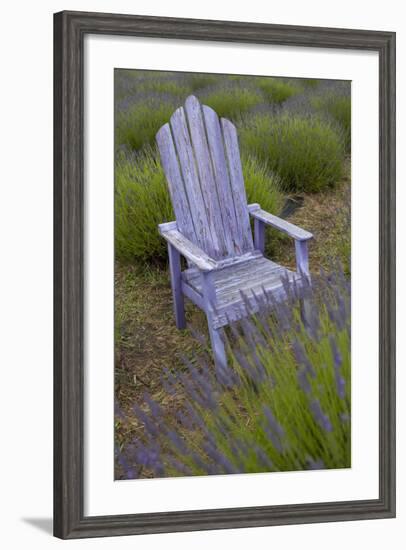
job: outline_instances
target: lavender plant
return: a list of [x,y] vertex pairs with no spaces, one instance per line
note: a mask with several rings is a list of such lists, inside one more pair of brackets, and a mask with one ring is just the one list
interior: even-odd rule
[[168,121],[171,115],[176,108],[183,100],[171,94],[163,95],[159,93],[148,92],[146,98],[142,95],[138,96],[129,96],[119,105],[116,113],[115,128],[115,140],[117,148],[124,146],[131,150],[139,150],[145,146],[152,145],[155,141],[155,136],[160,127]]
[[234,82],[231,80],[224,83],[220,86],[203,90],[197,95],[200,101],[215,110],[218,116],[227,118],[233,120],[237,119],[244,113],[248,111],[263,101],[263,97],[260,91],[256,88],[247,84],[243,85]]
[[286,79],[267,77],[255,78],[255,84],[264,94],[267,100],[271,103],[275,103],[279,104],[282,103],[292,96],[296,95],[301,91],[299,85],[288,81]]
[[[164,376],[164,387],[170,396],[181,389],[185,396],[183,407],[178,411],[175,421],[171,422],[159,404],[146,394],[143,405],[134,405],[134,421],[144,428],[144,434],[125,447],[117,446],[116,455],[120,478],[176,476],[299,470],[350,467],[351,432],[350,427],[350,285],[340,269],[328,274],[322,273],[311,284],[293,288],[285,280],[286,302],[277,302],[266,292],[262,298],[246,297],[246,307],[256,312],[253,316],[231,326],[230,332],[226,335],[229,357],[228,366],[215,370],[207,358],[199,358],[195,363],[187,362],[183,372],[172,373],[168,370]],[[118,424],[128,421],[118,413],[116,420]],[[299,307],[305,299],[306,308]]]
[[285,188],[289,190],[311,192],[317,192],[335,184],[343,175],[344,146],[343,138],[336,126],[317,116],[291,115],[283,112],[276,115],[255,115],[246,119],[239,129],[240,140],[242,149],[256,156],[268,165],[269,169],[275,172],[282,178]]
[[188,83],[190,87],[193,92],[197,90],[218,84],[220,82],[224,81],[226,77],[222,75],[211,74],[205,73],[186,73],[186,78]]
[[328,115],[337,123],[341,126],[345,142],[346,149],[349,153],[351,146],[351,102],[350,89],[343,89],[330,91],[314,96],[311,100],[312,105],[318,110]]

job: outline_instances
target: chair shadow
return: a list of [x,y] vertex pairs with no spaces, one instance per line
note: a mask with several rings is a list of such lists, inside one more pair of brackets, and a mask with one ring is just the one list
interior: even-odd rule
[[52,535],[53,533],[53,522],[52,518],[21,518],[25,523],[29,524],[46,533]]

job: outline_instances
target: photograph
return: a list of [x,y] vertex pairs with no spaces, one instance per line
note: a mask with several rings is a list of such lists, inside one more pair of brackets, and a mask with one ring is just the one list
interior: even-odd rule
[[118,68],[114,69],[114,480],[285,472],[351,468],[351,81],[315,78],[163,71]]

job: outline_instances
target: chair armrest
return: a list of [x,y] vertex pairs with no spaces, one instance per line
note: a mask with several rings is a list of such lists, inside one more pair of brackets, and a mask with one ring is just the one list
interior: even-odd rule
[[268,225],[272,226],[281,231],[285,233],[297,241],[306,241],[314,237],[310,232],[309,232],[295,225],[269,213],[261,209],[259,204],[252,204],[248,206],[250,215]]
[[217,262],[211,258],[202,250],[183,235],[171,224],[159,224],[159,231],[164,239],[181,253],[184,257],[195,265],[200,271],[212,271],[218,267]]

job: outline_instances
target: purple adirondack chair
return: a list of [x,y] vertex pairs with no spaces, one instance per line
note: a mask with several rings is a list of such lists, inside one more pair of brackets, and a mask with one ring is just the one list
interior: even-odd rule
[[[177,109],[168,123],[161,127],[156,136],[161,159],[168,184],[176,221],[159,224],[159,231],[168,244],[171,280],[176,324],[179,329],[185,328],[184,295],[206,313],[214,357],[217,365],[225,365],[227,360],[220,329],[230,322],[247,315],[247,300],[254,296],[259,297],[265,291],[277,299],[282,299],[286,294],[281,277],[288,277],[289,282],[299,285],[304,277],[309,278],[308,255],[307,244],[312,234],[261,209],[259,204],[247,204],[236,129],[228,119],[218,117],[214,110],[205,105],[201,105],[196,97],[188,96],[184,106]],[[295,242],[297,271],[290,271],[264,257],[265,224],[278,229],[292,237]],[[186,259],[188,266],[182,273],[180,259],[182,254]],[[254,240],[251,232],[250,215],[254,220]],[[250,307],[251,312],[255,311],[257,300],[252,300]]]

